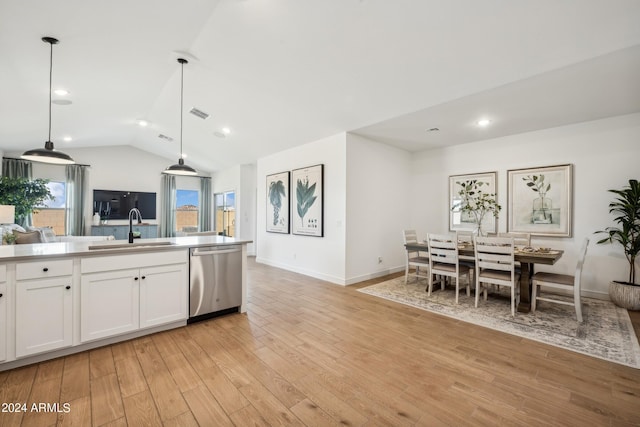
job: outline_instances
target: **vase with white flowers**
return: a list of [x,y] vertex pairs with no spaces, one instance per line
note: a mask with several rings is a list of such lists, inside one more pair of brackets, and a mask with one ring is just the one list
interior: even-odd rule
[[460,202],[453,205],[452,210],[468,214],[476,225],[475,235],[484,236],[484,232],[482,229],[483,221],[487,213],[491,214],[497,219],[502,208],[497,202],[495,193],[485,192],[483,187],[489,183],[475,179],[455,182],[459,187],[458,194]]

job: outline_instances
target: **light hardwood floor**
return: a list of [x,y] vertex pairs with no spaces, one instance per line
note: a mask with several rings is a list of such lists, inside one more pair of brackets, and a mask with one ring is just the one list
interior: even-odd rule
[[305,425],[392,426],[415,425],[521,425],[627,426],[640,424],[640,371],[446,318],[356,292],[357,288],[382,280],[374,280],[346,288],[255,263],[250,259],[248,313],[231,315],[134,340],[14,370],[0,373],[0,403],[18,402],[69,403],[69,413],[37,412],[0,414],[0,426],[52,426],[56,425],[131,426]]

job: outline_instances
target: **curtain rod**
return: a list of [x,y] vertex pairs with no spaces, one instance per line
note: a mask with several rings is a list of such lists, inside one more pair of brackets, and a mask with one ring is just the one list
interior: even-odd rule
[[[27,160],[19,158],[15,158],[3,156],[3,159],[12,160],[19,160],[32,163],[37,163],[39,162],[34,162],[30,160]],[[85,164],[74,163],[75,165],[82,166],[91,167],[91,165]],[[56,164],[52,163],[48,163],[48,164],[56,166],[66,166],[64,165]]]

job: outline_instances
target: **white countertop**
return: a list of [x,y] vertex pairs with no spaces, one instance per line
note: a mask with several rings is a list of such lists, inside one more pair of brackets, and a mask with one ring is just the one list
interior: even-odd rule
[[[214,246],[251,243],[253,241],[221,236],[185,236],[187,237],[143,239],[134,239],[134,243],[129,246],[127,240],[69,242],[13,245],[0,245],[0,262],[5,262],[52,257],[77,256],[101,256],[137,252],[160,251],[183,249],[205,246]],[[107,247],[104,249],[89,249],[90,246]],[[170,244],[151,246],[160,242],[169,242]],[[112,245],[113,248],[106,248]]]

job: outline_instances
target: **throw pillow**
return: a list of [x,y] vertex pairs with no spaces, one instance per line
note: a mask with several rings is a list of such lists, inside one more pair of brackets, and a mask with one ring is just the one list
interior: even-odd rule
[[25,232],[21,232],[17,230],[13,230],[13,234],[17,237],[15,243],[19,244],[42,243],[41,235],[39,231]]
[[48,243],[55,242],[57,241],[55,233],[52,227],[34,227],[30,226],[26,228],[28,229],[29,233],[30,232],[38,231],[41,235],[41,239],[42,243]]

